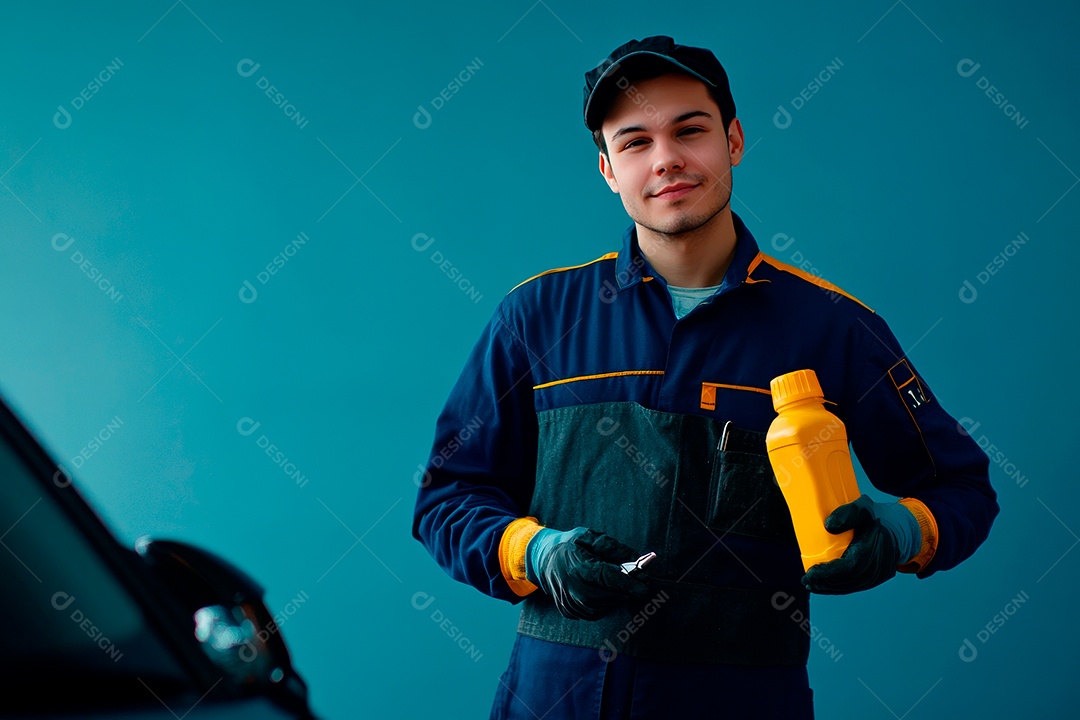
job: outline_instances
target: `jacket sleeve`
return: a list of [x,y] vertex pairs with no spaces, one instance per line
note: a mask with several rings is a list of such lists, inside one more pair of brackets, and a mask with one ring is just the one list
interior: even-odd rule
[[434,443],[423,473],[417,476],[419,487],[414,513],[412,533],[450,576],[494,597],[515,602],[523,599],[511,590],[500,569],[499,546],[504,531],[511,522],[526,515],[535,483],[537,428],[530,363],[524,344],[506,320],[505,299],[497,309],[472,351],[436,423]]
[[987,537],[999,509],[995,492],[989,483],[989,458],[945,409],[909,360],[886,323],[874,313],[860,323],[866,360],[850,393],[845,424],[854,451],[873,485],[884,492],[921,501],[931,512],[938,528],[937,548],[930,562],[916,574],[921,578],[954,567],[973,554]]

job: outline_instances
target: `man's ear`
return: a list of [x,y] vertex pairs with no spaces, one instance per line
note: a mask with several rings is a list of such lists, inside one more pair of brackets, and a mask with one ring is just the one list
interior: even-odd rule
[[609,160],[603,151],[599,151],[599,171],[613,192],[618,194],[618,183],[615,177]]
[[736,116],[732,121],[728,129],[728,137],[730,161],[732,166],[738,165],[742,158],[745,145],[744,134],[739,120]]

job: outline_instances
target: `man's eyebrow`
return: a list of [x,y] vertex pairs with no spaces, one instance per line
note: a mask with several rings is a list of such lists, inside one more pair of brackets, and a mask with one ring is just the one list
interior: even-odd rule
[[647,129],[642,125],[635,125],[621,128],[612,135],[612,140],[614,140],[625,134],[644,131]]
[[[678,124],[695,117],[700,117],[713,118],[711,114],[702,110],[694,110],[682,114],[673,119],[672,124]],[[646,127],[642,125],[634,125],[621,128],[611,136],[613,141],[623,135],[630,133],[647,131]]]
[[702,110],[694,110],[680,115],[674,119],[672,124],[678,124],[691,118],[700,116],[712,119],[712,114]]

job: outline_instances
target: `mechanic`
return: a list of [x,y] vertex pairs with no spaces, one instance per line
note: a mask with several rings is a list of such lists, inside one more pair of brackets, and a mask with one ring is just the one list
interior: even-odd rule
[[[839,287],[763,254],[746,225],[731,209],[732,171],[744,154],[744,136],[724,69],[712,53],[659,36],[628,42],[586,75],[584,120],[599,148],[599,171],[632,220],[619,249],[586,264],[549,270],[514,287],[499,303],[437,420],[434,444],[415,506],[413,532],[448,574],[496,598],[523,604],[515,646],[496,692],[491,718],[813,718],[813,702],[806,669],[811,636],[792,616],[808,617],[810,592],[841,594],[871,589],[903,571],[923,578],[958,565],[985,540],[998,510],[985,454],[941,405],[880,316]],[[803,367],[815,370],[831,410],[845,423],[852,447],[874,487],[901,500],[875,503],[866,495],[833,511],[825,525],[833,533],[854,529],[854,540],[841,558],[803,571],[791,517],[766,456],[764,434],[775,415],[769,390],[771,378]],[[479,427],[449,458],[438,452],[466,426]],[[646,567],[628,570],[646,552],[657,553]]]

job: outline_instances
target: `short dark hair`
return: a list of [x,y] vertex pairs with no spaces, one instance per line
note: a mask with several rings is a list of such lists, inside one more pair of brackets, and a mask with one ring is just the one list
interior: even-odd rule
[[[631,85],[668,74],[682,74],[688,77],[694,77],[686,73],[681,73],[670,64],[644,63],[637,63],[632,67],[628,67],[621,76]],[[594,142],[600,151],[610,159],[605,139],[602,132],[602,128],[598,127],[592,134]],[[725,100],[717,87],[703,83],[711,96],[719,109],[723,106]],[[723,127],[726,135],[733,118],[722,117]],[[614,102],[615,96],[614,94],[604,99],[606,112]]]

